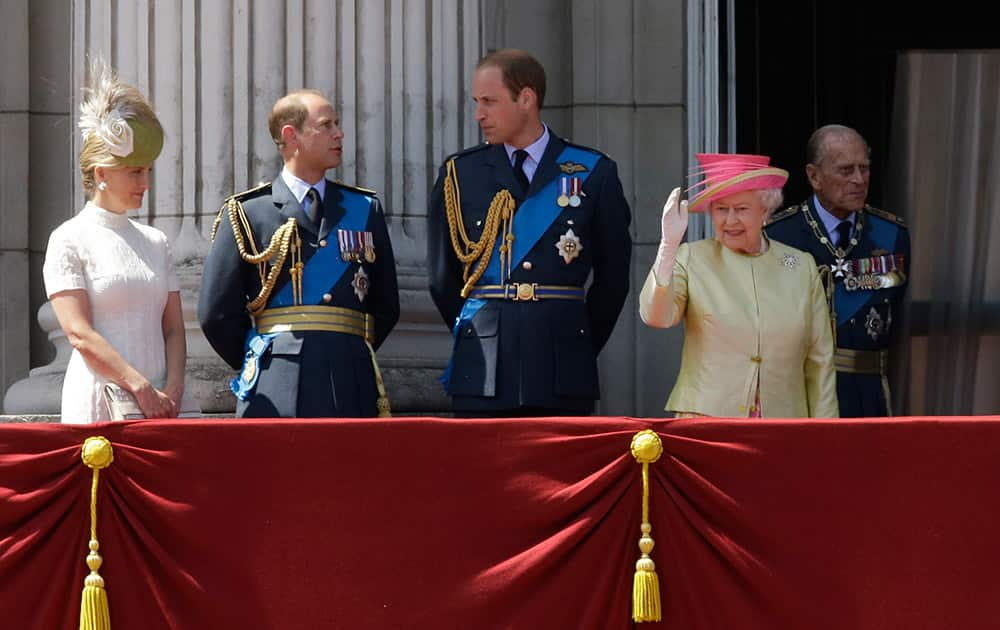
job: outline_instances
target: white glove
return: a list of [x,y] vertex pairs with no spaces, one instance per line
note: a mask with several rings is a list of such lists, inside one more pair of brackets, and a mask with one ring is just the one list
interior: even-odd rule
[[654,273],[658,284],[668,284],[671,278],[678,248],[688,227],[688,200],[680,200],[680,187],[673,189],[664,205],[661,220],[661,238],[653,268]]

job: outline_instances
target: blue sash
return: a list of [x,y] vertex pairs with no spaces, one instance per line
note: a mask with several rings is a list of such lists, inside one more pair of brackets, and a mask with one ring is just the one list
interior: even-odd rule
[[[870,299],[872,292],[863,290],[851,291],[845,290],[843,282],[838,282],[835,286],[835,305],[837,313],[837,327],[842,326],[851,319]],[[895,251],[898,230],[893,224],[872,215],[867,215],[868,222],[865,226],[868,236],[873,242],[876,248],[883,249],[889,252]]]
[[[321,304],[323,295],[336,284],[348,269],[349,263],[341,258],[340,247],[319,247],[303,268],[303,305]],[[254,388],[259,377],[261,357],[269,348],[273,339],[280,333],[258,334],[253,326],[248,332],[245,345],[244,367],[239,376],[231,381],[230,388],[239,400],[246,400]],[[345,214],[334,229],[361,231],[366,227],[373,199],[367,195],[341,188]],[[268,308],[294,305],[292,282],[288,281],[268,302]],[[253,369],[248,370],[247,365],[252,365]]]
[[[514,215],[512,230],[515,236],[512,255],[511,267],[517,266],[564,210],[556,204],[560,177],[556,177],[543,188],[527,199],[520,205]],[[586,170],[579,174],[581,185],[585,183],[601,156],[595,152],[573,146],[567,145],[555,160],[557,164],[571,162],[585,166]],[[501,283],[501,275],[499,248],[502,243],[502,238],[497,238],[490,261],[480,279],[480,283],[497,285]],[[478,311],[486,305],[487,300],[471,298],[464,302],[462,310],[453,327],[453,339],[457,340],[460,327],[472,319]],[[452,366],[451,359],[444,373],[439,379],[447,390]]]

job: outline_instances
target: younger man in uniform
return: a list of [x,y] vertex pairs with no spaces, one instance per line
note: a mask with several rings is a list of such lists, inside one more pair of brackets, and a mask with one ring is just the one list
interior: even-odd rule
[[432,298],[456,338],[445,384],[457,416],[487,416],[589,415],[599,394],[596,357],[608,339],[629,291],[630,213],[614,162],[598,151],[570,143],[556,135],[540,120],[545,93],[545,73],[538,61],[523,51],[505,48],[480,60],[471,85],[478,121],[487,143],[450,156],[441,168],[430,202],[428,248]]

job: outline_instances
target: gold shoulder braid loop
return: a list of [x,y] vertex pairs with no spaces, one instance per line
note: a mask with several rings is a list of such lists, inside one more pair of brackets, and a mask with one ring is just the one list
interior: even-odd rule
[[[505,271],[509,277],[513,242],[514,238],[512,220],[515,207],[515,202],[509,191],[504,189],[497,192],[489,207],[480,239],[474,242],[469,238],[464,226],[462,215],[460,195],[454,157],[447,162],[447,170],[444,186],[445,204],[450,236],[455,254],[464,267],[463,279],[466,283],[461,291],[461,297],[466,298],[472,288],[481,277],[490,261],[498,234],[502,230],[504,236],[500,248],[500,259],[501,276]],[[470,272],[470,267],[478,260],[475,269]]]
[[[274,232],[267,248],[262,252],[258,252],[250,224],[238,199],[230,198],[227,202],[227,213],[239,254],[244,261],[258,266],[262,286],[260,294],[247,304],[248,311],[255,315],[265,308],[286,260],[291,255],[289,270],[295,304],[302,304],[302,275],[304,266],[301,255],[302,242],[298,233],[297,224],[294,218],[290,218]],[[249,240],[250,252],[248,252],[244,232]]]
[[654,431],[646,429],[633,435],[630,448],[632,454],[638,463],[642,464],[642,511],[641,536],[638,544],[641,552],[641,557],[636,563],[636,569],[633,582],[633,596],[632,617],[635,622],[661,621],[660,590],[654,562],[649,556],[654,546],[654,542],[650,535],[652,527],[649,521],[649,464],[657,461],[663,453],[662,441]]
[[89,550],[86,563],[91,573],[86,577],[82,595],[80,618],[80,630],[110,630],[110,619],[107,595],[104,581],[98,572],[103,562],[99,552],[99,545],[97,537],[97,497],[100,469],[108,467],[113,461],[113,450],[110,442],[102,436],[91,436],[84,441],[81,451],[81,457],[84,464],[93,470],[91,488],[90,513],[91,520]]

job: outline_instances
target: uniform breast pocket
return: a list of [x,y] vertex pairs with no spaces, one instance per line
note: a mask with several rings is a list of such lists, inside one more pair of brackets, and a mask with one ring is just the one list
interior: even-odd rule
[[487,306],[480,309],[470,321],[461,323],[456,339],[452,367],[448,390],[451,395],[460,396],[494,396],[496,392],[496,374],[499,346],[499,310]]
[[575,326],[556,325],[553,331],[553,390],[555,395],[564,397],[597,399],[599,395],[599,386],[596,359],[589,327],[585,324],[580,323]]

